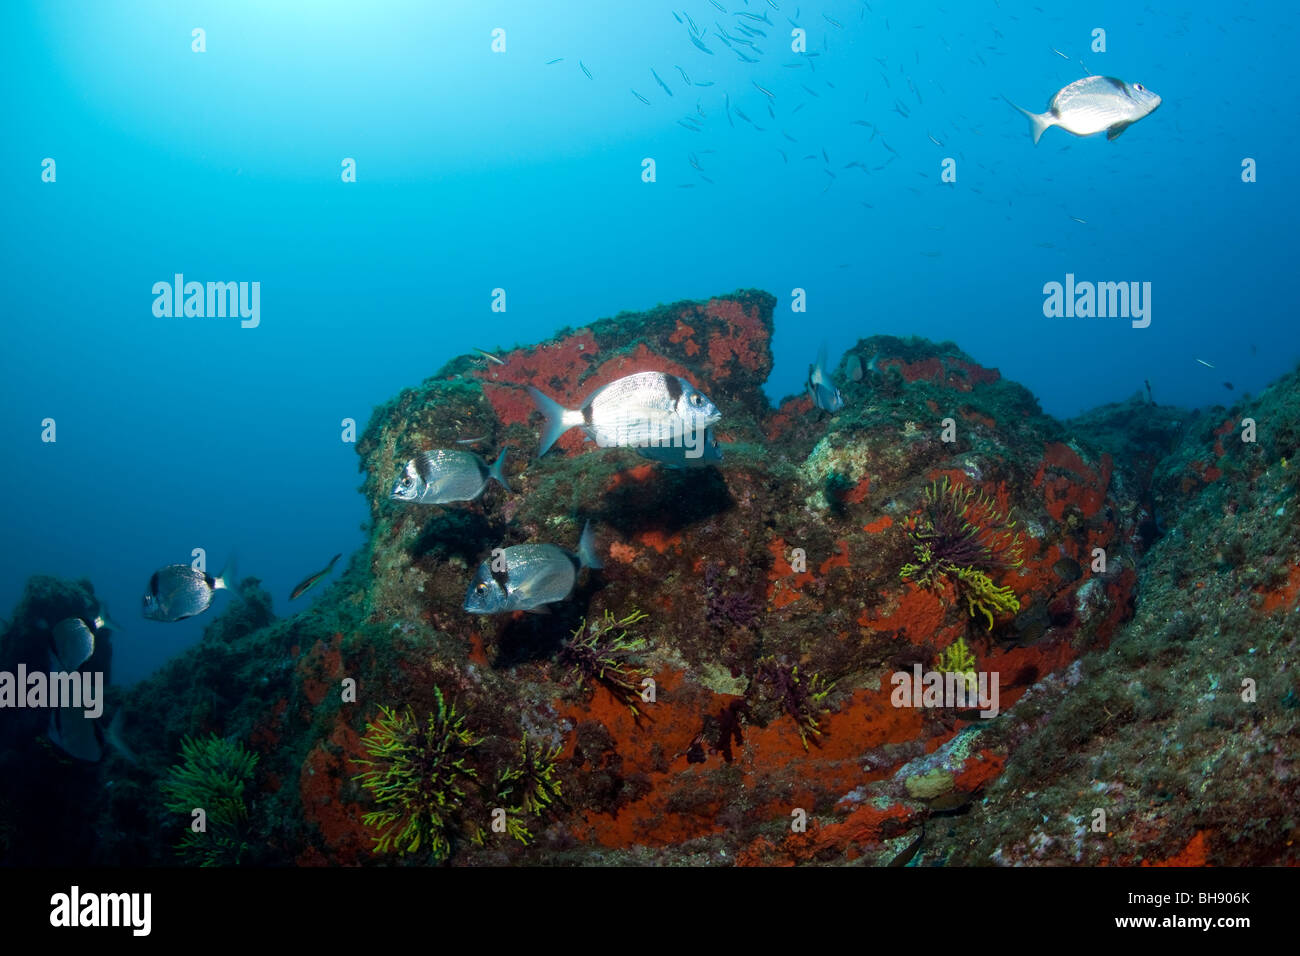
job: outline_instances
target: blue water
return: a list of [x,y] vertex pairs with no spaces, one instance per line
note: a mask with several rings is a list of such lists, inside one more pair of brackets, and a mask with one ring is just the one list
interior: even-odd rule
[[[1096,3],[1064,15],[1054,3],[780,2],[721,0],[723,6],[770,16],[772,26],[719,13],[707,0],[537,3],[8,2],[0,9],[2,246],[4,511],[0,614],[9,613],[31,573],[90,578],[126,628],[116,639],[115,681],[134,681],[198,638],[211,616],[164,626],[139,619],[139,601],[152,570],[204,548],[214,573],[230,552],[273,591],[281,614],[290,588],[336,552],[356,549],[367,516],[354,449],[339,438],[345,417],[364,427],[372,408],[470,348],[527,343],[620,311],[757,286],[778,295],[772,399],[798,391],[821,339],[835,357],[859,338],[879,332],[945,338],[1034,391],[1047,411],[1064,417],[1150,386],[1158,403],[1224,404],[1294,368],[1300,349],[1288,276],[1293,274],[1296,8],[1283,3]],[[1164,104],[1114,142],[1049,130],[1038,147],[1002,95],[1034,110],[1084,70],[1144,83]],[[151,286],[179,272],[189,280],[261,282],[260,326],[243,329],[237,319],[155,318]],[[1043,283],[1078,279],[1152,282],[1152,321],[1043,318]],[[745,64],[714,35],[716,20],[734,37],[740,22],[768,32]],[[696,50],[671,10],[690,13],[714,55]],[[790,53],[790,16],[807,30],[807,58]],[[790,312],[793,289],[807,290],[807,314]],[[1258,182],[1241,182],[1243,158],[1257,160]],[[943,159],[956,159],[956,183],[939,182]],[[357,183],[341,182],[343,158],[356,159]],[[507,312],[491,312],[492,289],[506,289]],[[57,442],[40,441],[44,418],[56,420]],[[191,51],[193,28],[206,30],[206,53]],[[642,182],[642,159],[655,159],[657,182]],[[1106,29],[1106,53],[1090,50],[1096,27]],[[56,182],[41,182],[44,158],[55,159]],[[505,29],[505,53],[491,50],[493,28]],[[695,114],[699,133],[676,123]]]

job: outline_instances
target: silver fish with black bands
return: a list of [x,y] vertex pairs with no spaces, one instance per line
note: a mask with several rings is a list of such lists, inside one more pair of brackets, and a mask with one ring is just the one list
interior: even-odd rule
[[436,449],[423,452],[409,460],[394,483],[390,497],[399,500],[423,504],[442,504],[451,502],[476,500],[486,488],[489,480],[496,480],[507,492],[511,490],[503,471],[507,454],[510,449],[506,446],[501,452],[495,462],[489,466],[480,455],[469,451]]
[[228,565],[221,575],[214,577],[185,563],[164,567],[153,574],[143,601],[143,615],[146,619],[163,622],[175,622],[203,613],[210,607],[217,590],[231,589],[234,576],[233,565]]
[[600,569],[603,565],[595,554],[594,536],[589,521],[582,534],[577,555],[553,544],[524,544],[504,548],[497,557],[482,561],[466,594],[463,609],[472,614],[495,614],[522,611],[545,612],[545,605],[564,600],[572,593],[579,571],[584,568]]
[[544,455],[559,437],[571,428],[580,427],[599,447],[686,447],[688,457],[699,457],[703,452],[706,429],[721,419],[721,413],[709,398],[684,379],[665,372],[636,372],[596,389],[577,410],[568,410],[533,386],[527,389],[546,419],[539,455]]

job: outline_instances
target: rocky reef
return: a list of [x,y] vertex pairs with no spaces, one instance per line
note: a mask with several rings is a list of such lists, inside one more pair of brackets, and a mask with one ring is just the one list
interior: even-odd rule
[[[129,692],[113,691],[135,759],[111,750],[98,766],[61,756],[34,725],[11,729],[0,788],[0,858],[7,862],[167,863],[224,856],[192,835],[159,784],[203,738],[240,743],[238,860],[253,865],[745,864],[1296,863],[1299,680],[1294,670],[1299,564],[1293,457],[1300,434],[1300,389],[1294,375],[1233,409],[1196,414],[1135,399],[1063,423],[1043,414],[1031,393],[947,343],[877,336],[860,340],[835,370],[847,407],[831,416],[798,396],[771,407],[760,389],[772,366],[773,296],[749,291],[613,317],[501,355],[504,364],[463,356],[376,410],[357,446],[371,518],[369,543],[309,610],[281,619],[253,579],[198,644]],[[621,449],[597,449],[572,430],[538,460],[538,417],[523,385],[535,385],[572,409],[601,384],[649,368],[683,376],[720,407],[721,466],[671,469]],[[571,598],[544,615],[470,616],[461,607],[473,568],[496,547],[544,541],[572,549],[590,519],[605,568],[583,573]],[[494,484],[473,504],[415,506],[388,499],[393,476],[414,453],[472,436],[490,453],[509,445],[509,493]],[[36,579],[0,642],[3,665],[43,654],[42,624],[94,602],[89,587]],[[90,829],[34,847],[12,821],[31,810],[16,778],[79,801]],[[923,673],[997,697],[926,707],[898,679]]]

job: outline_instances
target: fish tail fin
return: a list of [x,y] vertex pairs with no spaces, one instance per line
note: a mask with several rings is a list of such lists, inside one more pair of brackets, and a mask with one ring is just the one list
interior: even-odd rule
[[600,570],[605,566],[596,553],[595,535],[589,519],[585,525],[579,543],[578,554],[582,567]]
[[513,492],[505,476],[504,469],[508,453],[511,450],[509,446],[504,446],[501,450],[497,458],[490,467],[489,472],[489,477],[496,480],[499,484],[509,492]]
[[1041,114],[1035,113],[1020,107],[1004,96],[1005,101],[1029,120],[1034,145],[1037,145],[1041,137],[1046,130],[1055,124],[1049,114],[1045,113]]
[[230,590],[232,594],[238,597],[242,596],[238,580],[238,564],[237,557],[233,552],[228,558],[221,572],[215,580],[214,589],[225,589]]
[[560,436],[575,424],[573,413],[535,387],[528,386],[527,390],[545,419],[541,441],[539,457],[543,456]]

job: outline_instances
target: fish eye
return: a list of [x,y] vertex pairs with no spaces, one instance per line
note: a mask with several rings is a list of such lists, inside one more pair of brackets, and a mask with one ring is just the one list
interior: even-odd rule
[[1134,89],[1140,92],[1145,90],[1144,86],[1139,83],[1134,83]]
[[480,582],[476,587],[476,593],[481,594],[485,593],[487,589],[486,583]]
[[697,407],[703,404],[703,399],[701,395],[697,392],[692,394],[690,400],[692,404]]
[[409,487],[412,482],[411,478],[408,476],[404,476],[401,480],[401,484],[405,487]]

